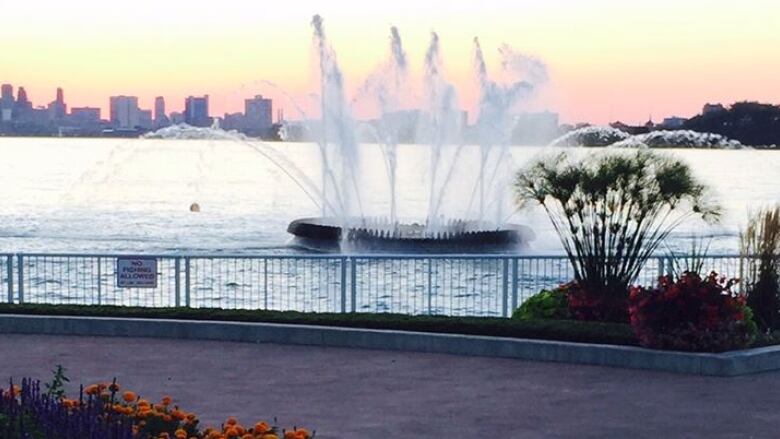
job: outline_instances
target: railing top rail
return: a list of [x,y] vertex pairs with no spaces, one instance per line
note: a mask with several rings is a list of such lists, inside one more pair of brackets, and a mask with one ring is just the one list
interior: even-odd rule
[[[461,259],[482,260],[489,259],[550,260],[567,259],[567,255],[553,254],[414,254],[410,253],[402,254],[391,253],[383,254],[209,254],[187,253],[148,254],[140,253],[76,253],[72,252],[58,253],[0,253],[0,256],[47,257],[72,258],[104,258],[137,257],[168,259],[182,258],[197,259],[290,259],[313,260],[319,259],[326,260],[357,259],[365,260],[412,259],[420,260],[429,259]],[[738,254],[713,254],[702,257],[706,259],[733,259],[743,257]],[[675,258],[669,255],[659,254],[650,258]],[[690,257],[691,255],[680,254],[678,258]]]

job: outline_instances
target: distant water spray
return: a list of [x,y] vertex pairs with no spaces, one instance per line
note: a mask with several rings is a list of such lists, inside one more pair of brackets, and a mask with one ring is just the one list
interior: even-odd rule
[[[439,35],[432,31],[423,62],[422,88],[415,94],[410,78],[409,60],[399,29],[390,27],[387,58],[368,79],[358,94],[369,99],[370,104],[378,110],[379,117],[359,124],[353,119],[353,105],[358,99],[348,100],[343,75],[336,54],[327,37],[322,16],[316,15],[311,18],[313,52],[319,80],[319,94],[311,94],[321,113],[320,120],[310,119],[292,96],[271,83],[263,83],[274,88],[288,99],[303,120],[298,126],[282,125],[281,134],[286,141],[297,135],[315,141],[320,155],[320,182],[316,184],[281,154],[268,145],[213,127],[205,134],[222,139],[239,141],[259,152],[283,171],[310,197],[323,216],[340,224],[354,227],[381,224],[384,237],[407,235],[411,232],[399,219],[398,148],[401,142],[419,143],[428,146],[429,158],[423,191],[427,196],[427,209],[416,214],[420,229],[414,227],[414,232],[433,239],[452,232],[453,225],[469,221],[482,227],[501,227],[505,221],[511,160],[509,149],[515,119],[512,112],[515,105],[548,79],[546,67],[540,60],[522,54],[507,46],[500,47],[501,74],[511,79],[492,80],[479,39],[474,40],[474,63],[479,92],[478,114],[475,126],[471,127],[459,103],[457,90],[446,78]],[[378,218],[367,218],[363,206],[365,200],[376,200],[377,192],[367,193],[374,176],[362,176],[359,138],[378,144],[385,165],[389,195],[387,211]],[[180,127],[171,132],[157,132],[157,136],[200,136],[203,129]],[[478,163],[466,162],[475,143],[479,146]],[[465,183],[462,171],[466,166],[479,170],[476,180],[468,171]]]
[[318,143],[322,160],[322,194],[330,202],[322,204],[336,206],[336,211],[323,211],[323,216],[334,216],[345,219],[352,216],[363,216],[359,187],[359,150],[355,132],[355,127],[345,93],[342,73],[338,65],[335,53],[329,45],[324,31],[323,20],[319,15],[314,15],[311,23],[314,34],[314,45],[319,61],[321,92],[321,105],[322,117],[320,135]]
[[[428,227],[434,231],[441,225],[440,210],[448,187],[447,183],[452,174],[462,145],[462,111],[458,108],[456,89],[443,77],[443,67],[439,37],[437,33],[432,32],[430,41],[425,58],[424,96],[427,104],[427,114],[423,119],[422,136],[430,147]],[[455,147],[454,157],[449,163],[449,168],[445,163],[445,155],[451,147]]]
[[182,124],[168,127],[146,134],[142,138],[149,139],[190,140],[223,140],[235,142],[249,148],[258,153],[271,163],[295,183],[314,204],[317,208],[325,210],[334,210],[333,206],[322,203],[329,203],[312,180],[293,163],[273,147],[263,142],[248,138],[242,134],[234,131],[226,131],[215,125],[210,128],[204,128],[194,127]]
[[511,170],[508,166],[511,160],[509,148],[516,122],[512,111],[521,100],[532,95],[536,88],[548,80],[547,67],[539,60],[517,52],[505,45],[499,49],[502,73],[507,78],[503,84],[490,79],[483,50],[478,38],[474,38],[474,64],[476,81],[480,89],[479,114],[476,126],[480,154],[478,178],[469,203],[470,211],[476,199],[478,217],[481,222],[487,220],[499,225],[506,219],[505,207],[507,203],[507,189],[510,184]]

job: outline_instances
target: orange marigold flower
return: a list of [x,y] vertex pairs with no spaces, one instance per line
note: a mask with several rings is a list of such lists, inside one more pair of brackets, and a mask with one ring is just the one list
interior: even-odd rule
[[180,428],[175,431],[175,437],[178,439],[187,439],[187,432],[183,429]]
[[122,399],[126,402],[130,403],[135,401],[137,400],[137,396],[134,392],[130,391],[125,391],[123,394]]
[[230,417],[226,420],[226,424],[229,425],[234,425],[238,423],[237,419],[234,417]]
[[310,436],[308,431],[306,429],[300,428],[295,431],[296,437],[296,439],[309,439]]
[[181,421],[186,419],[186,414],[180,410],[176,409],[172,411],[171,414],[174,418]]
[[255,424],[253,431],[256,434],[262,434],[266,433],[270,431],[270,426],[267,422],[263,421]]
[[99,389],[98,385],[95,384],[87,386],[84,390],[84,392],[88,395],[95,395],[99,393]]
[[279,438],[276,434],[268,433],[270,434],[264,434],[262,437],[261,435],[261,439],[279,439]]
[[172,402],[172,398],[169,396],[164,396],[161,401],[162,401],[162,404],[166,406],[170,405]]
[[286,431],[284,435],[284,439],[297,439],[297,436],[295,431]]

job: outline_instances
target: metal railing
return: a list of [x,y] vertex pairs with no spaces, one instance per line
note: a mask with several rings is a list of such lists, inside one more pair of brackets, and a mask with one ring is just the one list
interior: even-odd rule
[[[2,269],[2,297],[13,303],[107,305],[153,307],[178,307],[289,310],[313,312],[356,312],[451,315],[456,316],[507,316],[527,298],[545,288],[550,288],[573,279],[572,268],[565,256],[475,255],[267,255],[261,256],[143,255],[157,260],[157,284],[155,288],[119,288],[116,281],[117,258],[133,255],[101,254],[7,254],[0,254]],[[739,276],[741,258],[736,255],[706,256],[704,270]],[[636,282],[648,286],[672,267],[672,258],[660,256],[650,259]]]

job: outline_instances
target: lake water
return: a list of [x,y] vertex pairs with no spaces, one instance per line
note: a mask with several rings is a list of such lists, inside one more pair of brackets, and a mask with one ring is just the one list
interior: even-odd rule
[[[282,171],[245,144],[226,141],[188,140],[0,138],[0,150],[4,159],[0,163],[0,252],[129,252],[280,253],[302,251],[288,246],[287,224],[293,219],[320,214],[317,207]],[[713,236],[711,252],[736,252],[738,242],[737,235],[750,210],[780,201],[780,152],[745,150],[670,150],[663,152],[683,157],[713,190],[713,194],[726,210],[720,225],[709,226],[696,221],[685,224],[671,239],[670,246],[685,247],[691,236]],[[421,218],[427,207],[426,175],[428,152],[424,146],[408,145],[399,147],[399,213],[408,218]],[[389,210],[388,184],[379,148],[366,144],[362,148],[364,208],[369,215],[385,215]],[[560,246],[545,215],[537,208],[528,208],[515,213],[510,220],[533,228],[538,236],[526,253],[560,254]],[[319,152],[314,144],[294,143],[269,144],[314,181],[319,181]],[[453,211],[457,211],[457,203],[473,188],[476,174],[473,157],[465,154],[447,197]],[[511,150],[517,168],[551,149],[542,147],[516,147]],[[188,211],[194,201],[202,207],[198,214]]]

